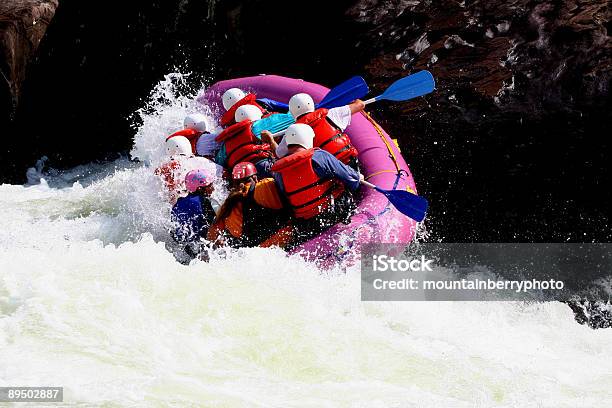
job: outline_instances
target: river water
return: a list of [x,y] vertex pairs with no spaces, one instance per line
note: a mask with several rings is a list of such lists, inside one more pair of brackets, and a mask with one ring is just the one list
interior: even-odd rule
[[274,249],[250,249],[187,266],[177,263],[167,248],[169,206],[160,193],[161,184],[151,171],[161,159],[160,139],[179,126],[185,112],[196,109],[192,95],[180,95],[181,75],[169,77],[158,86],[138,116],[133,154],[140,162],[121,159],[111,163],[86,165],[64,172],[29,170],[29,185],[0,185],[0,386],[64,386],[64,404],[84,406],[329,407],[589,407],[612,406],[612,329],[593,330],[575,323],[571,310],[562,303],[464,302],[361,302],[359,268],[326,271]]

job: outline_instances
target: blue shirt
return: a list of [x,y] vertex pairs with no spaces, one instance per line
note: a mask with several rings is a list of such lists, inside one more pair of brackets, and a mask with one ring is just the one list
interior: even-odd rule
[[295,123],[295,119],[293,117],[290,113],[280,113],[274,114],[260,120],[254,122],[252,126],[252,132],[259,138],[261,137],[261,133],[263,130],[267,130],[272,133],[276,133],[287,129],[291,125]]
[[[318,176],[323,179],[335,179],[343,183],[346,188],[350,190],[355,191],[359,188],[360,180],[359,174],[353,169],[340,161],[330,153],[324,150],[318,149],[316,148],[311,160],[312,160],[313,169]],[[278,174],[274,174],[276,183],[284,194],[284,186],[281,178]]]
[[183,243],[197,241],[200,237],[205,238],[209,228],[213,221],[215,214],[210,202],[202,202],[206,200],[197,194],[191,194],[185,197],[180,197],[172,209],[171,216],[171,220],[176,226],[173,235],[176,240]]

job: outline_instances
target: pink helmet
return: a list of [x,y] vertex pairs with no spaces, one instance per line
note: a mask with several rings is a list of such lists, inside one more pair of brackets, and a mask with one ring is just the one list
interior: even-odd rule
[[257,174],[257,169],[252,163],[248,162],[240,162],[233,167],[232,174],[232,178],[235,180],[243,179]]
[[202,169],[197,169],[188,172],[185,178],[185,186],[189,192],[195,192],[199,188],[209,186],[212,182],[208,177],[207,172]]

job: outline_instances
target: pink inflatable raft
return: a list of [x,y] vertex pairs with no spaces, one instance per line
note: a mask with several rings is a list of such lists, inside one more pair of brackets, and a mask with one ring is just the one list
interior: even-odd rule
[[[409,243],[414,237],[417,223],[397,211],[389,202],[385,196],[369,188],[361,187],[358,198],[359,204],[357,211],[349,224],[338,224],[294,249],[291,253],[298,253],[307,260],[323,265],[353,263],[359,253],[359,245],[363,243]],[[415,184],[411,173],[398,148],[386,132],[367,114],[355,114],[346,132],[359,153],[362,172],[368,181],[385,189],[404,189],[416,193]],[[330,90],[323,86],[301,80],[272,75],[261,75],[217,82],[209,88],[198,98],[199,102],[207,105],[215,112],[222,113],[220,99],[224,91],[233,87],[256,93],[258,98],[268,98],[286,103],[295,94],[303,92],[310,94],[315,102],[319,102]]]

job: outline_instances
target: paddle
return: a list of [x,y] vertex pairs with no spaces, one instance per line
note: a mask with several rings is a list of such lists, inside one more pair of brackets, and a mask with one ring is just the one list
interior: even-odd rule
[[270,107],[273,111],[278,112],[287,112],[288,110],[288,104],[267,98],[258,98],[257,101]]
[[[328,92],[321,102],[315,105],[318,108],[325,108],[329,109],[349,104],[356,99],[362,98],[364,96],[369,92],[368,86],[363,78],[359,76],[355,76],[333,88]],[[260,98],[256,100],[268,106],[273,110],[278,112],[283,111],[288,111],[288,104],[267,98]]]
[[[360,76],[355,76],[338,85],[329,91],[320,103],[315,106],[318,108],[326,108],[328,109],[346,105],[364,96],[370,91],[364,79]],[[274,133],[271,135],[275,138],[282,136],[285,132],[285,130]]]
[[400,101],[404,101],[425,95],[433,91],[435,87],[435,82],[432,74],[428,71],[424,70],[400,79],[396,81],[385,90],[384,93],[374,98],[372,98],[364,102],[366,105],[381,100]]
[[380,188],[375,185],[362,179],[361,184],[370,187],[383,194],[387,197],[391,204],[393,204],[398,211],[416,221],[421,222],[425,217],[428,206],[428,202],[425,198],[403,190],[385,190]]
[[[428,71],[424,70],[398,80],[388,87],[383,94],[364,102],[366,105],[380,100],[403,101],[409,100],[432,92],[435,88],[435,81],[432,74]],[[346,105],[357,99],[362,97],[369,91],[367,85],[362,77],[355,76],[332,89],[316,107],[322,107],[329,108]],[[271,135],[275,138],[284,135],[284,130]]]
[[318,108],[325,108],[329,109],[349,104],[355,100],[363,97],[370,91],[364,79],[360,76],[355,76],[331,89],[323,99],[315,106]]

